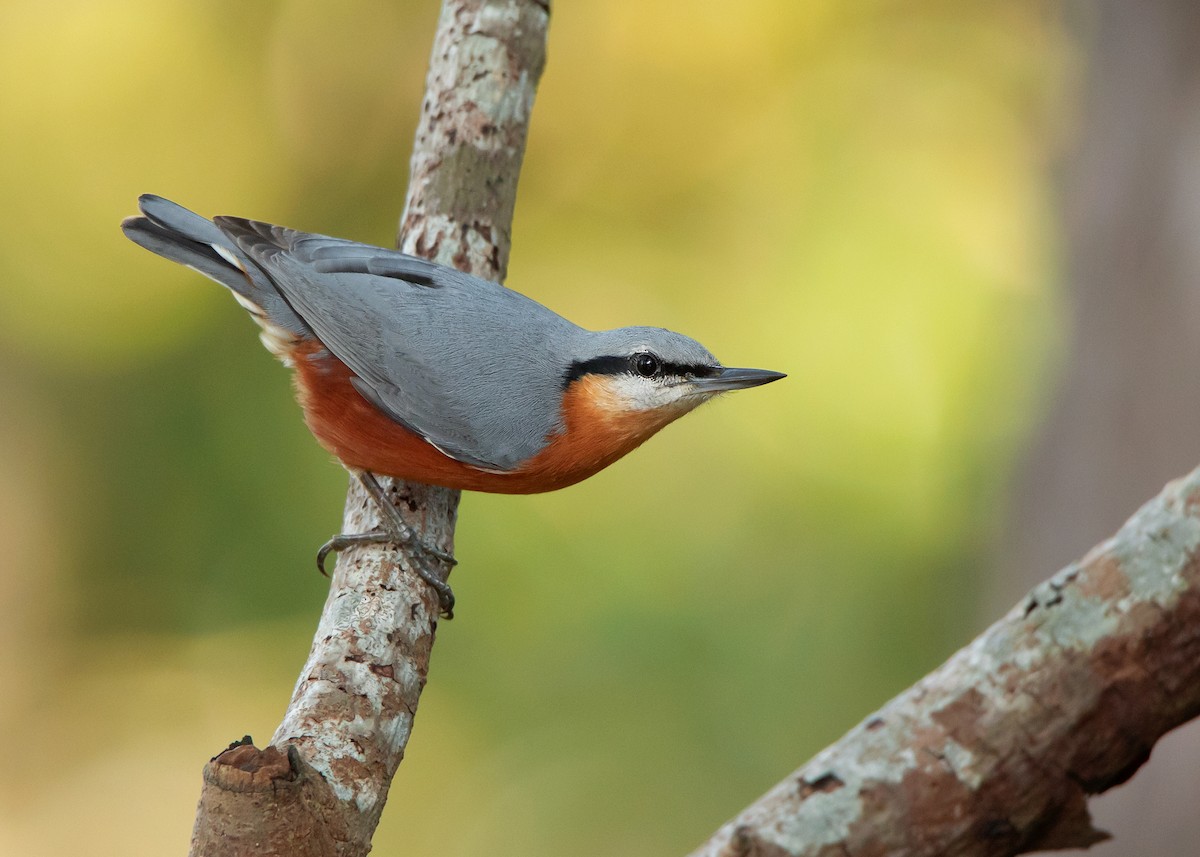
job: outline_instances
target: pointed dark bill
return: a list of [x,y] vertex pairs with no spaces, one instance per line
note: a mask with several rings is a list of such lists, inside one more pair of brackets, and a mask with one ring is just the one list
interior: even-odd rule
[[698,389],[704,392],[722,392],[748,388],[763,385],[784,378],[785,374],[769,370],[742,368],[722,368],[719,373],[711,376],[695,378],[694,383]]

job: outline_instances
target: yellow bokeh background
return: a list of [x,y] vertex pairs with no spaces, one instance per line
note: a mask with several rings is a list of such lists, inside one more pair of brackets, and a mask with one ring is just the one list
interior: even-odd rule
[[[589,328],[657,324],[694,334],[727,363],[785,370],[787,381],[710,404],[585,485],[535,498],[465,495],[458,530],[460,618],[442,626],[415,732],[376,840],[377,853],[638,855],[684,853],[750,800],[966,641],[983,624],[973,605],[1009,468],[1037,415],[1059,338],[1049,164],[1071,127],[1077,49],[1046,3],[612,2],[557,3],[518,199],[509,284]],[[0,773],[0,854],[183,854],[205,759],[246,732],[264,742],[280,719],[324,599],[312,552],[338,525],[346,475],[306,434],[285,373],[258,345],[253,324],[218,286],[130,245],[116,227],[143,191],[163,194],[205,214],[237,214],[386,245],[393,241],[437,8],[432,2],[196,2],[8,0],[0,9],[0,394],[0,520],[8,553],[0,602],[0,715],[10,758]]]

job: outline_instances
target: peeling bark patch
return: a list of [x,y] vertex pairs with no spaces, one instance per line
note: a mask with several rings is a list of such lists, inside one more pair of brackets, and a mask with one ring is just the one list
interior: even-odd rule
[[225,790],[238,791],[262,790],[272,788],[274,784],[295,781],[297,776],[287,755],[272,745],[262,750],[247,744],[239,744],[217,756],[206,768],[206,776]]
[[923,767],[919,765],[908,770],[900,781],[898,789],[881,784],[864,795],[864,807],[869,805],[880,811],[887,807],[895,819],[899,808],[903,807],[906,832],[896,838],[903,842],[915,844],[930,831],[940,836],[963,826],[964,816],[970,817],[978,812],[983,799],[979,792],[970,789],[956,777],[951,769],[935,762]]
[[438,258],[442,234],[436,233],[431,241],[425,229],[409,229],[409,224],[405,223],[406,231],[414,236],[413,243],[413,254],[426,258]]
[[804,800],[816,793],[828,793],[843,788],[845,784],[836,774],[829,772],[813,780],[800,779],[799,796],[800,800]]
[[944,707],[932,713],[931,719],[945,730],[947,734],[962,746],[974,746],[978,741],[978,726],[985,710],[985,699],[977,689],[972,687]]
[[1111,555],[1103,554],[1088,568],[1088,573],[1079,579],[1078,591],[1082,597],[1108,601],[1115,601],[1128,595],[1130,591],[1127,578],[1119,563]]

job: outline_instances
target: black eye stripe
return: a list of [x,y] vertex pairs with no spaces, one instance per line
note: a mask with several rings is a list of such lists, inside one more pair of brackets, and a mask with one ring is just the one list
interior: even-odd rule
[[614,375],[620,374],[628,370],[628,362],[626,357],[605,356],[582,361],[574,361],[564,374],[563,388],[587,375],[592,374]]
[[684,365],[669,363],[663,363],[664,371],[673,374],[685,375],[689,374],[695,377],[708,377],[718,375],[721,371],[721,367],[704,364]]
[[[607,375],[638,374],[632,362],[638,355],[630,356],[602,356],[572,363],[564,374],[563,381],[563,388],[589,374]],[[704,364],[683,364],[664,361],[659,358],[659,369],[657,375],[707,377],[720,373],[720,367]]]

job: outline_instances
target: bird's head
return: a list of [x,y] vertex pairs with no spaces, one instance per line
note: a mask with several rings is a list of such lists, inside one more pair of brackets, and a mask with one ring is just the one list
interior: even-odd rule
[[725,367],[700,343],[684,335],[660,328],[629,327],[590,334],[586,352],[574,359],[564,376],[564,388],[588,378],[600,395],[602,391],[607,411],[635,417],[657,414],[667,422],[680,416],[720,393],[762,385],[786,377],[783,373],[766,370]]

